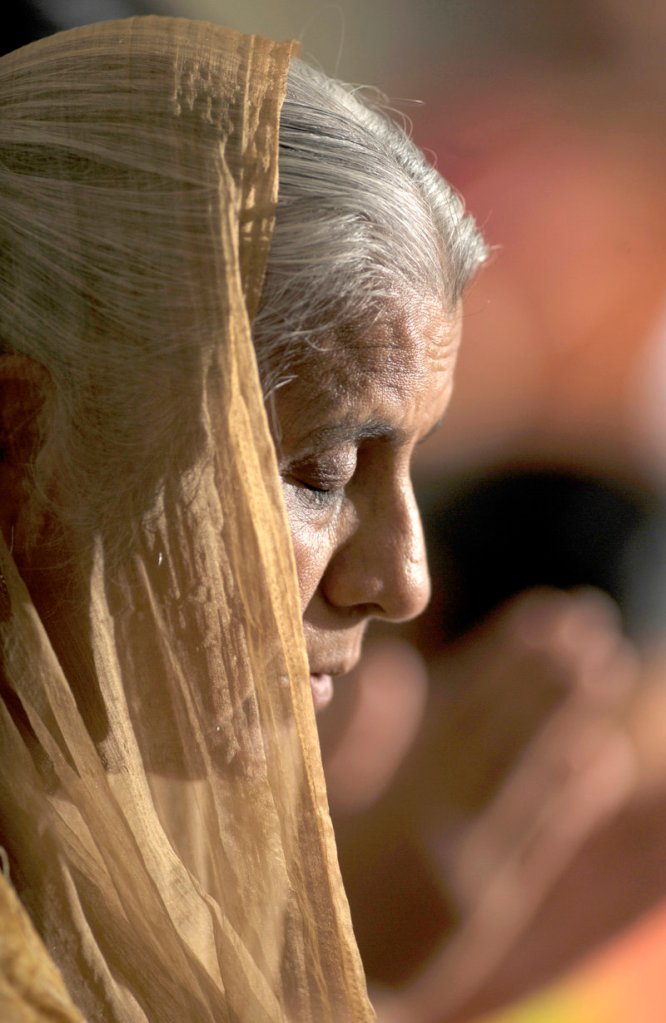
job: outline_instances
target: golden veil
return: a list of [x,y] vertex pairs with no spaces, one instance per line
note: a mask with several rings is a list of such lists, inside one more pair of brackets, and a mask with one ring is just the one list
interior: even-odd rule
[[[84,596],[86,634],[64,637],[82,656],[78,679],[64,669],[6,544],[0,542],[0,750],[0,843],[7,851],[12,882],[83,1017],[92,1023],[359,1022],[373,1019],[339,874],[320,763],[291,546],[249,329],[259,299],[276,200],[278,119],[292,47],[181,19],[147,17],[95,25],[44,39],[0,60],[0,348],[41,361],[32,341],[48,332],[55,355],[46,371],[65,380],[90,365],[76,385],[89,396],[72,416],[80,426],[79,457],[60,463],[52,450],[59,491],[84,492],[99,521],[74,571]],[[3,878],[0,908],[22,936],[16,945],[0,920],[0,1019],[77,1020],[49,978],[36,995],[40,973],[26,948],[33,940]],[[123,458],[141,459],[143,490],[95,505],[98,474],[122,476]],[[135,372],[143,374],[128,412],[114,409],[113,387],[133,388]],[[173,450],[150,437],[160,415]]]

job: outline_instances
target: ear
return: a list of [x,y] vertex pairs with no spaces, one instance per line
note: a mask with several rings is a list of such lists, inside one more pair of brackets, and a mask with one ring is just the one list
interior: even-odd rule
[[47,390],[49,377],[45,369],[28,357],[12,353],[0,354],[0,528],[8,546],[13,547],[27,515],[30,469],[39,445],[39,416]]

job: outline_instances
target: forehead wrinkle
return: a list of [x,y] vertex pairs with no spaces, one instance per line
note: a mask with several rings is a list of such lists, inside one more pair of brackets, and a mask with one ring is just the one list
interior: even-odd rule
[[[292,434],[292,450],[298,449],[300,456],[338,444],[357,444],[366,438],[383,437],[398,445],[411,436],[410,427],[404,418],[405,410],[417,405],[419,394],[434,378],[442,380],[441,393],[449,392],[456,347],[455,313],[445,311],[433,321],[414,308],[394,308],[381,324],[376,322],[365,331],[344,324],[324,345],[306,355],[301,364],[301,372],[278,397],[283,437],[285,429]],[[289,400],[289,391],[298,398]]]
[[[440,310],[441,315],[431,319],[438,309],[434,304],[431,312],[411,306],[394,309],[384,322],[376,323],[371,341],[364,337],[355,344],[349,345],[348,351],[356,356],[357,381],[363,386],[364,381],[375,376],[378,367],[384,369],[387,389],[399,395],[406,387],[417,392],[423,375],[431,372],[449,374],[456,360],[460,333],[461,307],[451,310]],[[437,327],[433,331],[432,324],[437,321]]]
[[[462,309],[461,302],[454,308],[443,308],[433,300],[418,304],[397,299],[383,315],[365,325],[351,322],[340,324],[325,338],[321,339],[318,347],[305,356],[301,368],[316,366],[318,375],[332,396],[342,391],[361,396],[370,382],[383,370],[386,390],[398,392],[408,386],[418,392],[420,376],[429,371],[449,373],[457,356]],[[344,377],[344,385],[338,376],[341,369]],[[438,327],[432,329],[434,321]]]

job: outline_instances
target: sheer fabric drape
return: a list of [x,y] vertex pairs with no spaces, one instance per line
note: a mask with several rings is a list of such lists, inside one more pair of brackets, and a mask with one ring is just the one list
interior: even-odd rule
[[[0,568],[8,591],[1,623],[0,842],[8,851],[13,883],[84,1018],[105,1023],[219,1023],[223,1021],[360,1021],[372,1019],[337,865],[319,757],[290,541],[250,337],[250,321],[258,303],[276,201],[278,119],[292,47],[185,20],[150,17],[91,26],[46,39],[0,60],[0,346],[38,358],[29,341],[39,329],[62,334],[62,365],[48,372],[74,372],[78,346],[89,354],[88,406],[99,397],[99,416],[79,439],[81,464],[93,481],[122,470],[123,456],[142,460],[143,489],[104,503],[97,526],[64,527],[86,626],[65,640],[81,653],[79,670],[65,671],[8,546],[0,544]],[[142,367],[132,414],[121,416],[112,399],[118,350],[126,360],[126,387]],[[162,409],[174,450],[150,437],[156,409]],[[36,214],[25,231],[21,203]]]

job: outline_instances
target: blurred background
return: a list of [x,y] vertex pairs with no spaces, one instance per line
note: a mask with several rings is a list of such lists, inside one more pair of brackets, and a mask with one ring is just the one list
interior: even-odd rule
[[434,598],[423,620],[391,638],[377,629],[360,670],[342,684],[319,725],[340,857],[361,950],[382,1019],[450,1023],[511,1001],[556,978],[666,897],[666,441],[666,4],[654,0],[338,0],[12,0],[12,27],[3,29],[5,51],[53,31],[96,20],[145,13],[192,15],[260,34],[300,39],[303,56],[337,77],[380,88],[440,170],[461,192],[492,245],[492,259],[466,295],[463,346],[453,401],[442,430],[419,450],[415,473],[431,555]]

